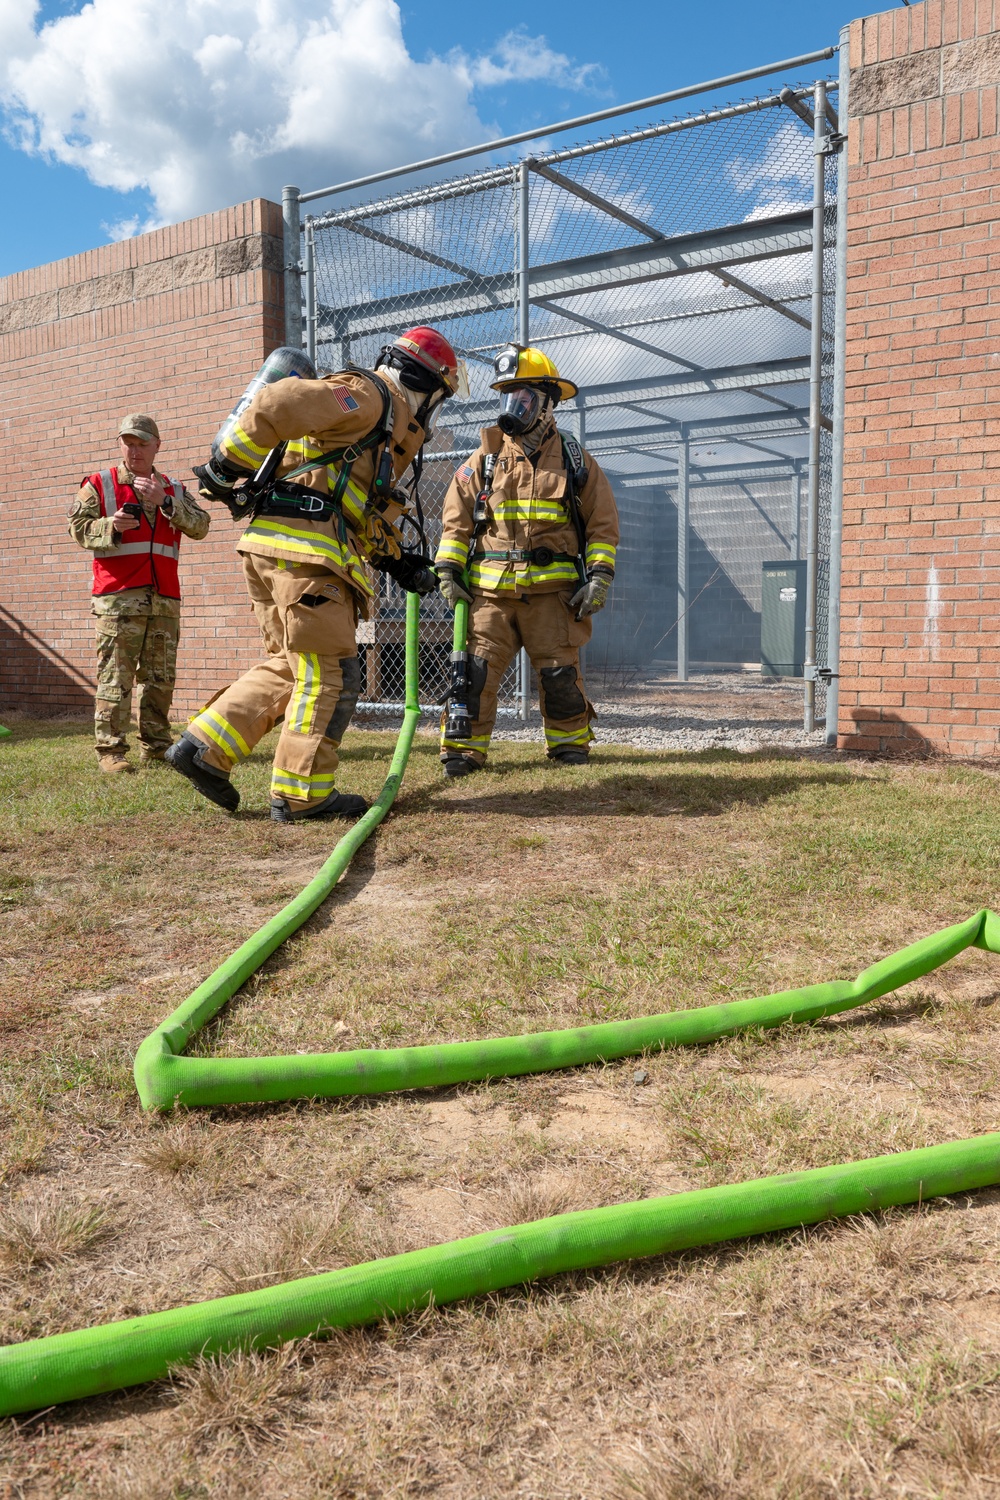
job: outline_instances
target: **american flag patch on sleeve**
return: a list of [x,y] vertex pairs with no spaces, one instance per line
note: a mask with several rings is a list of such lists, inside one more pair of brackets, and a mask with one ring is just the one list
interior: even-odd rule
[[459,472],[459,477],[466,479],[472,477],[473,469],[471,465],[467,464],[461,468]]
[[359,405],[358,401],[354,398],[346,387],[342,386],[333,386],[332,392],[338,403],[345,412],[349,412],[357,410]]

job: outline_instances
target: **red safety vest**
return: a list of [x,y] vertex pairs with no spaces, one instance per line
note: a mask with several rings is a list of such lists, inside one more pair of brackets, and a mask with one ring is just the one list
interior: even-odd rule
[[[121,534],[123,538],[116,547],[96,550],[93,555],[93,595],[104,595],[135,588],[150,587],[163,596],[180,599],[178,568],[180,532],[171,525],[158,508],[152,526],[142,510],[138,529],[130,529]],[[88,477],[100,501],[102,517],[109,518],[125,503],[136,503],[137,497],[130,485],[120,481],[117,467]],[[184,487],[160,475],[167,493],[177,502]]]

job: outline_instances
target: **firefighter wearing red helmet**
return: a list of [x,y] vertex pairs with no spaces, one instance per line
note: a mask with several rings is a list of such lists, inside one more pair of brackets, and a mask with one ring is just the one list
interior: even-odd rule
[[441,757],[446,777],[464,776],[484,766],[496,713],[498,685],[520,647],[525,649],[538,676],[547,757],[556,764],[575,765],[587,762],[595,712],[585,693],[579,651],[591,635],[593,615],[605,605],[614,575],[619,523],[612,488],[597,462],[555,424],[554,410],[560,400],[575,397],[578,387],[560,376],[553,362],[540,349],[511,345],[497,353],[493,388],[502,396],[497,425],[483,430],[480,447],[457,472],[444,501],[442,537],[435,560],[441,594],[453,609],[459,599],[469,602],[466,681],[469,735],[458,738],[447,714],[442,718]]
[[383,348],[373,371],[354,368],[317,378],[300,350],[277,351],[290,375],[274,380],[265,366],[253,384],[257,391],[245,407],[240,402],[218,433],[209,462],[195,469],[203,497],[228,504],[233,514],[251,517],[237,545],[267,656],[198,712],[165,759],[209,800],[233,812],[240,800],[230,775],[276,723],[283,721],[271,771],[271,816],[275,821],[360,816],[368,807],[364,799],[335,789],[339,744],[354,711],[361,682],[355,632],[357,618],[368,618],[374,591],[365,564],[385,572],[403,587],[422,594],[433,590],[436,581],[425,558],[408,551],[400,524],[408,513],[406,493],[395,489],[431,432],[442,403],[462,387],[465,374],[449,342],[433,328],[414,327]]

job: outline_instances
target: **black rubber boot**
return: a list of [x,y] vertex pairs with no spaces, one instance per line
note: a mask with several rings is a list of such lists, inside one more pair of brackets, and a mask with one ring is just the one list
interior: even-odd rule
[[589,762],[589,752],[581,749],[567,748],[553,753],[549,758],[555,763],[565,765],[584,765]]
[[334,791],[320,803],[300,812],[292,812],[287,801],[282,798],[271,798],[271,820],[281,823],[290,823],[311,818],[359,818],[369,809],[369,804],[362,796],[355,794],[346,794]]
[[202,763],[202,757],[206,748],[197,738],[185,732],[180,739],[167,749],[163,755],[164,762],[192,782],[195,788],[209,800],[229,811],[234,811],[239,807],[240,795],[226,774]]
[[446,779],[456,779],[473,773],[483,768],[478,763],[463,755],[452,755],[443,759],[442,764],[443,774]]

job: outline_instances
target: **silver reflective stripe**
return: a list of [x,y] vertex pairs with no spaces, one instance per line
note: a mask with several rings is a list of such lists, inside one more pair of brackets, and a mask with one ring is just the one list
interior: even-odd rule
[[114,502],[114,484],[110,469],[100,470],[102,490],[101,502],[102,506],[102,513],[105,518],[115,513],[117,505],[113,503],[111,511],[107,509],[109,495]]
[[[179,545],[169,546],[158,543],[154,543],[151,550],[154,554],[175,559],[179,557]],[[125,549],[121,547],[116,550],[120,553]]]
[[[95,555],[101,556],[116,557],[138,555],[148,555],[151,546],[148,541],[127,543],[123,542],[113,549],[99,552]],[[168,551],[168,549],[154,547],[153,550]]]

